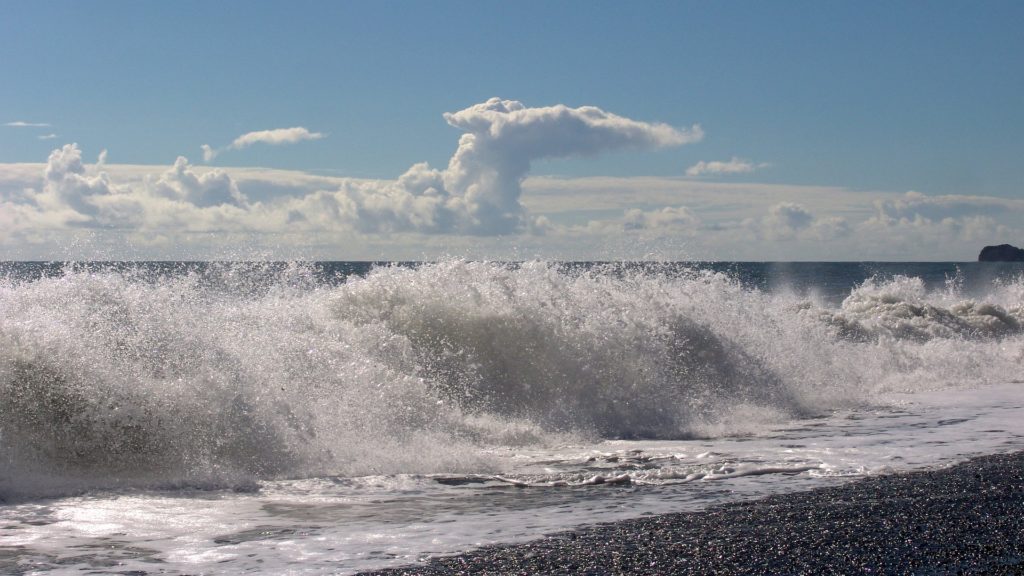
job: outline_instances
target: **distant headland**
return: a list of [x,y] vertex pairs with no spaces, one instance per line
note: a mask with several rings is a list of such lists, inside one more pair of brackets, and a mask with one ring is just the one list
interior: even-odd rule
[[1024,262],[1024,250],[1008,244],[1003,244],[996,246],[987,246],[982,249],[978,257],[978,261],[989,262]]

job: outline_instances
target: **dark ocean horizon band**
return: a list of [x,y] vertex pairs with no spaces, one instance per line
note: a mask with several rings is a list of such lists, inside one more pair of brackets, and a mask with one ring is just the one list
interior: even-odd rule
[[[782,289],[802,294],[813,293],[836,305],[855,287],[872,278],[889,279],[897,276],[918,277],[930,291],[956,282],[967,294],[985,290],[995,282],[1011,281],[1024,274],[1024,263],[994,262],[890,262],[886,261],[836,262],[651,261],[544,261],[569,274],[590,271],[615,275],[626,271],[664,274],[669,276],[696,271],[706,271],[727,274],[745,287],[766,291]],[[248,277],[250,285],[269,285],[277,282],[281,273],[288,269],[301,269],[314,284],[336,285],[355,277],[364,277],[375,269],[390,267],[415,268],[440,264],[446,261],[208,261],[198,260],[132,261],[0,261],[0,279],[22,282],[63,275],[70,272],[127,272],[139,280],[194,274],[204,277],[219,276],[226,273]],[[464,260],[468,262],[486,263],[515,269],[533,261],[512,261]]]

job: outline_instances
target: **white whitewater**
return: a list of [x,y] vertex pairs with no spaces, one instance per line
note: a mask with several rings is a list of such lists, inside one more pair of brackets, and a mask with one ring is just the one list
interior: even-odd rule
[[414,267],[385,266],[344,281],[324,281],[302,264],[262,274],[251,265],[221,265],[204,274],[75,269],[33,280],[0,279],[0,502],[0,573],[74,573],[86,569],[175,573],[347,573],[495,542],[519,541],[578,525],[644,514],[696,509],[716,502],[814,486],[892,470],[942,466],[978,454],[1024,449],[1021,369],[1024,364],[1024,279],[1010,277],[967,291],[956,277],[937,290],[915,276],[875,277],[852,288],[839,306],[812,293],[750,289],[730,275],[676,266],[572,268],[538,261],[515,265],[453,261]]

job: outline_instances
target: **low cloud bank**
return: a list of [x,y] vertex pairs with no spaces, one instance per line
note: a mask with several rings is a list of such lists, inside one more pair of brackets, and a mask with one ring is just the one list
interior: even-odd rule
[[[572,108],[563,105],[530,108],[518,101],[495,98],[443,116],[449,125],[464,132],[446,169],[440,170],[423,163],[415,164],[394,181],[342,180],[336,188],[261,201],[250,200],[227,173],[217,170],[200,174],[181,156],[164,174],[146,177],[139,186],[116,185],[104,170],[105,150],[97,164],[87,170],[77,144],[69,144],[53,151],[45,165],[43,185],[3,199],[22,227],[112,229],[138,231],[242,231],[261,232],[346,230],[374,234],[407,233],[491,236],[549,229],[546,221],[529,218],[521,202],[522,184],[534,160],[589,155],[624,149],[650,149],[696,142],[704,136],[698,124],[686,129],[628,119],[591,106]],[[287,144],[322,138],[323,134],[299,127],[244,133],[225,149],[239,149],[258,144]],[[219,151],[204,145],[204,157],[211,160]]]
[[897,199],[877,201],[874,204],[877,212],[875,218],[880,222],[892,224],[917,220],[940,221],[949,218],[957,218],[967,214],[981,216],[995,216],[1011,212],[1024,212],[1024,200],[960,195],[929,196],[911,190]]
[[[756,259],[973,259],[979,246],[1021,237],[1024,200],[960,195],[935,196],[856,191],[841,188],[730,183],[678,178],[531,178],[524,198],[523,184],[535,160],[593,155],[625,149],[653,149],[697,142],[704,136],[698,124],[686,129],[628,119],[593,107],[554,106],[530,108],[519,102],[495,98],[443,116],[461,134],[453,155],[443,169],[416,163],[395,180],[363,180],[249,168],[225,170],[193,165],[181,156],[170,167],[108,166],[105,150],[93,164],[83,162],[82,151],[73,143],[55,149],[44,164],[0,164],[0,241],[9,257],[51,258],[88,235],[103,237],[112,250],[108,257],[123,257],[125,243],[160,247],[146,253],[170,258],[201,257],[203,247],[229,245],[271,254],[308,254],[311,245],[322,257],[413,258],[464,250],[481,257],[549,256],[582,258],[627,257],[657,252],[657,242],[669,242],[673,254],[694,258]],[[266,131],[244,134],[228,146],[299,142],[319,134],[303,129],[290,132]],[[738,159],[717,167],[705,162],[704,173],[747,170]]]
[[640,122],[612,114],[591,106],[572,108],[562,105],[530,108],[517,101],[494,98],[444,116],[449,125],[464,132],[445,170],[434,169],[425,163],[415,164],[396,180],[385,182],[349,181],[332,191],[322,191],[290,202],[289,210],[291,221],[344,226],[363,233],[413,233],[491,236],[548,229],[546,223],[529,217],[521,201],[523,182],[535,160],[593,155],[623,149],[649,149],[681,145],[698,141],[704,136],[698,124],[686,129],[677,129],[665,124]]

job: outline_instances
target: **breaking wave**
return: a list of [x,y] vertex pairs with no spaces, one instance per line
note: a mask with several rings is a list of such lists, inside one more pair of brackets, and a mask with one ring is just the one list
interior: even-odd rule
[[1024,281],[995,283],[986,294],[969,298],[954,286],[930,292],[917,277],[873,278],[855,288],[838,309],[806,297],[745,287],[733,275],[679,266],[570,266],[541,262],[515,264],[452,261],[413,267],[384,266],[342,279],[323,278],[310,266],[210,265],[209,269],[71,268],[37,278],[0,280],[0,498],[100,487],[181,485],[244,487],[256,479],[335,475],[498,471],[487,450],[515,445],[557,443],[569,438],[670,438],[742,434],[785,420],[875,401],[878,391],[973,385],[1012,379],[1023,363]]
[[837,312],[822,312],[824,319],[837,327],[842,335],[855,339],[876,340],[883,338],[923,341],[954,338],[973,339],[997,338],[1021,333],[1024,322],[1024,299],[1020,293],[1021,284],[998,284],[994,292],[986,296],[994,301],[977,301],[965,298],[956,287],[943,293],[929,293],[921,278],[898,276],[884,282],[874,277],[854,289]]

